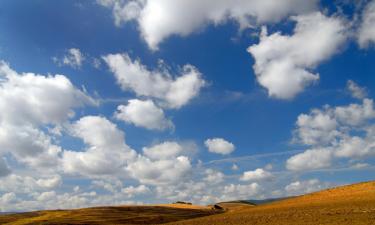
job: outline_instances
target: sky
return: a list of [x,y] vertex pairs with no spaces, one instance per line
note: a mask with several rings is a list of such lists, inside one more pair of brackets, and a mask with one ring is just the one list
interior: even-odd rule
[[207,0],[203,1],[143,0],[52,1],[40,0],[24,1],[2,0],[0,7],[0,211],[5,212],[74,208],[104,205],[164,203],[178,201],[189,201],[199,205],[231,200],[276,198],[303,194],[330,187],[374,179],[375,161],[375,107],[373,102],[375,86],[375,1],[353,0],[320,1],[278,0]]

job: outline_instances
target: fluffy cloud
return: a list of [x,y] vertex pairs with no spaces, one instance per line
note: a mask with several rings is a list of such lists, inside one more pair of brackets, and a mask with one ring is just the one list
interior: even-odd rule
[[24,175],[10,174],[9,176],[1,178],[1,182],[2,184],[0,188],[0,192],[13,192],[17,194],[30,194],[36,192],[43,191],[56,188],[62,184],[62,180],[60,175],[55,175],[43,177],[37,178],[39,177],[35,177]]
[[364,88],[359,86],[358,84],[351,80],[348,80],[347,83],[347,88],[350,92],[352,96],[353,97],[359,99],[364,99],[367,95],[367,90]]
[[166,119],[163,110],[154,104],[153,100],[143,100],[133,99],[129,100],[127,105],[119,105],[117,108],[118,111],[115,113],[115,117],[120,120],[130,123],[134,124],[135,126],[142,127],[152,130],[158,130],[173,129],[174,127],[173,123],[168,119]]
[[143,150],[144,155],[151,159],[155,160],[160,159],[170,159],[182,154],[183,154],[184,151],[183,146],[176,142],[162,142],[164,143],[157,144],[150,147],[144,147]]
[[262,28],[259,44],[252,45],[248,48],[248,52],[254,57],[255,63],[253,67],[258,81],[261,85],[267,89],[270,96],[282,99],[291,99],[299,93],[306,87],[319,79],[319,74],[315,74],[309,71],[315,67],[321,62],[328,59],[338,51],[346,39],[346,27],[343,21],[337,17],[328,17],[318,12],[291,17],[297,23],[293,35],[283,35],[279,32],[268,35],[265,27]]
[[223,196],[220,198],[223,200],[230,201],[228,200],[248,199],[257,195],[261,189],[260,185],[259,185],[256,183],[250,183],[252,184],[244,185],[240,184],[234,185],[236,184],[230,184],[225,186],[223,192]]
[[142,184],[161,185],[174,184],[174,183],[183,181],[187,176],[191,170],[192,167],[189,158],[185,156],[179,156],[175,158],[168,159],[152,160],[146,157],[139,155],[137,159],[132,163],[127,166],[127,170],[131,175],[135,179],[139,180]]
[[309,179],[311,180],[300,181],[296,181],[289,184],[285,187],[285,191],[286,191],[288,195],[296,196],[297,195],[301,195],[307,193],[309,193],[321,190],[321,189],[328,188],[329,185],[327,183],[323,183],[321,182],[317,179]]
[[85,59],[84,55],[82,53],[79,49],[75,48],[71,48],[67,50],[67,54],[60,59],[56,57],[53,58],[53,61],[59,65],[61,66],[62,65],[69,66],[76,69],[81,67],[83,62]]
[[54,144],[49,134],[41,129],[46,126],[56,126],[66,121],[74,116],[74,108],[89,104],[97,104],[83,92],[74,87],[70,80],[63,75],[47,76],[31,73],[24,73],[20,74],[13,70],[4,62],[0,62],[0,154],[4,154],[10,152],[18,161],[29,164],[33,167],[49,167],[58,165],[58,156],[61,151],[60,147]]
[[212,139],[207,139],[205,142],[206,147],[207,147],[209,152],[217,153],[220,154],[225,155],[229,154],[235,150],[235,146],[232,143],[225,140],[221,138],[214,138]]
[[136,20],[138,24],[141,35],[151,49],[157,50],[160,42],[172,35],[186,36],[193,32],[198,30],[208,24],[212,24],[217,25],[225,23],[230,20],[234,20],[239,24],[241,29],[260,23],[275,22],[280,20],[290,14],[296,14],[309,11],[316,8],[317,0],[310,0],[302,2],[297,0],[281,0],[277,1],[267,0],[236,0],[232,1],[220,0],[212,0],[200,1],[182,0],[178,1],[168,0],[134,0],[126,2],[103,0],[97,0],[102,5],[113,9],[112,10],[116,25],[132,20]]
[[71,129],[73,135],[83,139],[84,143],[89,146],[87,150],[82,152],[64,150],[63,157],[63,163],[64,171],[70,173],[75,173],[92,176],[99,175],[114,174],[122,172],[127,162],[135,159],[136,155],[135,151],[126,145],[123,132],[118,129],[115,124],[102,117],[96,116],[87,116],[82,118],[74,124]]
[[311,149],[301,153],[293,156],[287,160],[286,165],[287,169],[290,170],[296,171],[317,169],[329,167],[331,164],[332,157],[332,153],[330,149]]
[[309,114],[303,114],[298,117],[297,123],[297,128],[294,133],[295,137],[294,139],[301,143],[313,147],[306,151],[291,157],[287,160],[286,165],[287,169],[297,171],[307,169],[318,169],[332,166],[332,161],[336,159],[361,159],[367,157],[375,156],[375,141],[374,137],[375,131],[373,120],[375,117],[375,112],[373,100],[364,98],[361,104],[351,104],[344,106],[340,106],[334,107],[326,106],[322,109],[315,109]]
[[298,128],[296,129],[295,134],[297,135],[298,141],[304,144],[312,145],[319,144],[323,144],[331,142],[334,138],[340,134],[336,129],[337,125],[337,122],[333,115],[328,114],[320,110],[312,110],[311,114],[303,114],[299,115],[296,124]]
[[54,124],[59,123],[73,116],[74,114],[73,108],[81,106],[85,104],[94,104],[94,101],[83,92],[75,88],[68,78],[63,75],[47,76],[31,73],[25,73],[19,74],[13,70],[4,62],[0,62],[0,100],[1,120],[17,125],[26,123],[35,124],[46,124],[50,123]]
[[55,176],[48,178],[42,178],[37,180],[36,182],[39,186],[44,188],[51,189],[55,188],[62,184],[62,180],[60,175],[55,175]]
[[259,168],[253,171],[245,171],[240,179],[242,181],[258,181],[265,180],[269,179],[273,177],[272,173],[269,172],[261,168]]
[[213,184],[217,184],[223,182],[224,180],[225,175],[222,172],[213,170],[214,169],[206,169],[205,174],[206,172],[206,176],[203,180],[206,182]]
[[129,198],[134,196],[137,195],[141,195],[146,194],[151,192],[149,188],[147,186],[143,185],[140,185],[136,187],[132,186],[127,187],[122,189],[122,193],[126,194]]
[[365,8],[362,17],[362,22],[359,29],[358,34],[358,40],[360,47],[365,48],[369,46],[370,44],[375,42],[375,29],[373,25],[375,22],[375,1],[370,1]]
[[181,75],[177,77],[171,75],[167,69],[163,69],[150,71],[138,60],[133,60],[126,54],[111,54],[103,57],[104,60],[108,65],[110,69],[114,74],[118,83],[124,91],[133,91],[138,96],[152,97],[158,99],[165,107],[174,108],[179,108],[189,102],[193,98],[199,94],[201,88],[205,85],[205,81],[200,77],[202,76],[198,70],[192,65],[186,65],[182,68]]

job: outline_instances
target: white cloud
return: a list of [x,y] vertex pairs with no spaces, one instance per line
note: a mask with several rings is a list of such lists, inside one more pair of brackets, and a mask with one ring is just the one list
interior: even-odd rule
[[126,194],[129,198],[134,196],[137,195],[143,195],[151,192],[151,191],[147,186],[143,185],[140,185],[136,187],[132,186],[127,187],[122,189],[122,193]]
[[293,182],[286,186],[285,189],[288,195],[297,196],[295,195],[300,195],[317,191],[327,188],[328,188],[329,185],[327,183],[323,183],[321,182],[317,179],[309,179],[311,180],[297,181]]
[[312,145],[319,144],[325,144],[330,142],[341,133],[336,130],[337,122],[334,116],[320,110],[316,110],[312,110],[310,114],[303,114],[299,115],[296,123],[297,127],[295,133],[298,137],[298,141],[304,144]]
[[209,183],[212,184],[217,184],[223,182],[224,180],[225,175],[222,172],[213,170],[214,169],[206,169],[205,173],[207,177],[203,178],[204,181]]
[[182,182],[187,176],[191,170],[192,167],[189,158],[185,156],[179,156],[175,158],[168,159],[154,160],[150,160],[149,158],[139,155],[137,159],[133,162],[127,166],[127,170],[133,178],[139,180],[142,184],[160,185],[173,184],[177,182]]
[[293,35],[283,35],[279,32],[268,35],[265,27],[262,28],[259,44],[252,45],[248,48],[248,52],[254,57],[255,63],[253,67],[258,81],[261,85],[267,89],[270,96],[282,99],[291,99],[308,86],[319,79],[319,74],[315,74],[309,71],[317,66],[321,62],[328,59],[338,51],[346,39],[346,27],[341,19],[337,17],[328,17],[318,12],[291,17],[297,22]]
[[310,145],[325,145],[345,136],[348,126],[354,128],[362,125],[369,120],[375,118],[375,110],[373,104],[373,100],[369,99],[363,99],[362,104],[350,104],[346,106],[338,106],[333,108],[325,105],[323,109],[314,109],[308,114],[303,114],[299,115],[296,123],[297,127],[295,131],[295,140],[303,144]]
[[67,50],[67,54],[60,59],[56,57],[53,58],[53,61],[59,65],[61,66],[62,65],[69,66],[76,69],[81,67],[83,62],[85,59],[85,57],[79,49],[75,48],[71,48]]
[[224,186],[223,195],[222,193],[221,199],[226,201],[233,200],[246,200],[257,195],[261,189],[260,185],[256,183],[250,183],[252,184],[244,185],[240,184],[234,185],[236,184],[231,184]]
[[104,61],[107,63],[110,69],[114,74],[118,83],[124,91],[133,91],[138,96],[143,96],[157,98],[165,107],[174,108],[179,108],[188,103],[193,98],[199,94],[200,90],[205,84],[199,71],[193,65],[185,65],[182,69],[180,76],[172,76],[166,68],[162,69],[150,71],[138,60],[133,60],[126,54],[111,54],[103,57]]
[[149,147],[144,147],[143,150],[144,155],[153,160],[164,159],[169,159],[174,158],[180,155],[184,152],[183,146],[176,142],[168,142],[168,141]]
[[55,176],[48,178],[41,178],[36,181],[37,184],[41,187],[49,189],[53,189],[57,187],[62,184],[62,180],[60,175],[55,175]]
[[20,74],[10,68],[9,65],[2,61],[0,64],[0,102],[1,120],[10,123],[18,125],[22,123],[41,124],[53,123],[52,124],[60,123],[74,115],[72,108],[82,106],[85,104],[95,104],[95,102],[83,92],[74,87],[68,78],[63,75],[47,76],[31,73],[24,73]]
[[333,160],[341,158],[352,159],[359,159],[367,157],[371,157],[375,155],[375,141],[374,137],[375,131],[375,126],[373,122],[375,115],[373,100],[367,98],[362,100],[362,104],[351,104],[344,106],[331,107],[327,105],[320,109],[315,109],[309,114],[303,114],[298,117],[296,130],[294,139],[303,144],[312,146],[313,147],[304,152],[291,157],[287,160],[286,167],[290,170],[304,170],[325,168],[331,166]]
[[375,111],[372,99],[364,99],[362,103],[362,105],[358,104],[351,104],[347,106],[341,107],[336,107],[334,112],[337,119],[341,121],[341,123],[346,125],[357,126],[361,125],[366,121],[370,119],[375,118]]
[[111,8],[117,26],[121,25],[121,23],[133,20],[137,21],[141,35],[151,49],[157,50],[160,42],[172,35],[186,36],[198,30],[208,24],[220,25],[234,19],[239,24],[241,29],[261,23],[276,22],[291,14],[296,14],[306,12],[316,8],[317,2],[316,0],[301,1],[297,0],[281,0],[277,1],[267,0],[236,0],[232,1],[222,0],[207,0],[203,2],[194,0],[182,0],[178,1],[170,0],[135,0],[126,2],[116,1],[98,0],[101,5]]
[[58,126],[74,116],[74,108],[89,104],[96,104],[94,100],[73,86],[69,79],[62,75],[47,76],[31,73],[18,73],[10,68],[9,65],[2,61],[0,65],[0,154],[11,153],[20,162],[26,163],[33,167],[58,167],[58,156],[61,151],[60,147],[54,144],[50,136],[42,128],[48,126]]
[[353,97],[359,99],[364,99],[367,95],[367,90],[364,88],[359,86],[358,84],[351,80],[348,80],[347,83],[347,88],[350,92],[352,96]]
[[253,171],[245,171],[240,179],[242,181],[260,181],[269,179],[273,177],[272,173],[265,170],[261,168],[259,168]]
[[88,145],[88,149],[82,152],[64,150],[63,157],[63,163],[64,171],[70,173],[76,173],[90,176],[112,174],[121,173],[128,162],[135,159],[136,155],[135,151],[126,145],[123,132],[118,129],[115,124],[102,117],[96,116],[85,116],[78,121],[71,127],[73,135],[83,139],[84,143]]
[[[362,138],[357,136],[347,137],[344,138],[337,144],[335,154],[337,157],[352,158],[363,158],[368,157],[375,156],[375,139],[374,132],[368,131],[367,132],[366,137]],[[374,129],[374,125],[372,127],[368,129]]]
[[207,147],[209,152],[225,155],[229,154],[235,150],[235,146],[232,143],[225,140],[221,138],[213,138],[211,139],[207,139],[205,142],[206,147]]
[[152,130],[158,130],[173,129],[174,127],[172,121],[166,118],[162,109],[155,105],[152,100],[143,100],[133,99],[129,100],[127,105],[119,105],[115,114],[115,118],[130,123],[134,124],[135,126],[142,127]]
[[293,156],[287,160],[286,165],[287,169],[290,170],[296,171],[307,170],[319,169],[328,167],[331,165],[332,157],[332,153],[333,152],[328,149],[309,149],[302,153]]
[[369,46],[370,44],[374,44],[375,42],[375,29],[374,25],[375,21],[375,1],[370,1],[365,8],[363,13],[362,15],[362,19],[360,27],[358,33],[358,41],[361,48],[365,48]]
[[7,207],[5,206],[10,205],[16,201],[16,194],[12,192],[7,192],[9,193],[6,193],[1,196],[0,197],[0,211],[4,211],[5,212]]

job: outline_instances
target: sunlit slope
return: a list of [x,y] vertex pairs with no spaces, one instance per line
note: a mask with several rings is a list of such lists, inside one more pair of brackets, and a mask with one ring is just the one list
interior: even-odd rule
[[73,224],[133,224],[157,224],[187,219],[220,213],[220,211],[214,210],[208,207],[190,206],[177,206],[170,204],[172,205],[152,206],[134,206],[112,207],[100,207],[71,210],[61,210],[41,211],[9,215],[0,216],[0,224],[24,225],[27,224]]
[[333,225],[357,225],[361,224],[375,225],[375,181],[334,188],[298,197],[292,198],[255,207],[243,207],[236,210],[229,210],[227,213],[194,219],[176,222],[171,224],[208,224],[212,225],[217,224],[245,224],[258,225],[262,224],[269,225],[285,225],[289,224],[308,225],[316,225],[320,224]]

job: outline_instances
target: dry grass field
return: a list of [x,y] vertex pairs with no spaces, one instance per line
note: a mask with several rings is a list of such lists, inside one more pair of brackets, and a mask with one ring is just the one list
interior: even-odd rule
[[258,206],[244,206],[241,208],[230,210],[223,214],[171,223],[172,224],[189,224],[212,225],[216,224],[237,225],[245,224],[256,225],[342,225],[375,225],[375,182],[367,182],[341,187],[335,188],[302,196]]
[[62,210],[40,211],[34,212],[0,216],[0,224],[78,224],[157,224],[166,223],[170,224],[205,225],[224,224],[239,225],[243,224],[258,225],[333,225],[375,225],[375,182],[362,183],[330,189],[314,193],[257,206],[237,202],[219,203],[222,207],[226,209],[225,212],[218,210],[212,210],[211,207],[177,204],[171,204],[140,206],[102,207],[91,208],[72,210]]
[[223,212],[221,211],[212,210],[208,207],[192,206],[173,204],[167,205],[133,206],[105,207],[99,207],[70,210],[51,210],[26,213],[13,214],[0,216],[0,224],[18,225],[35,224],[44,224],[48,225],[57,224],[61,225],[74,224],[92,224],[96,225],[109,224],[158,224],[187,219],[211,215]]

